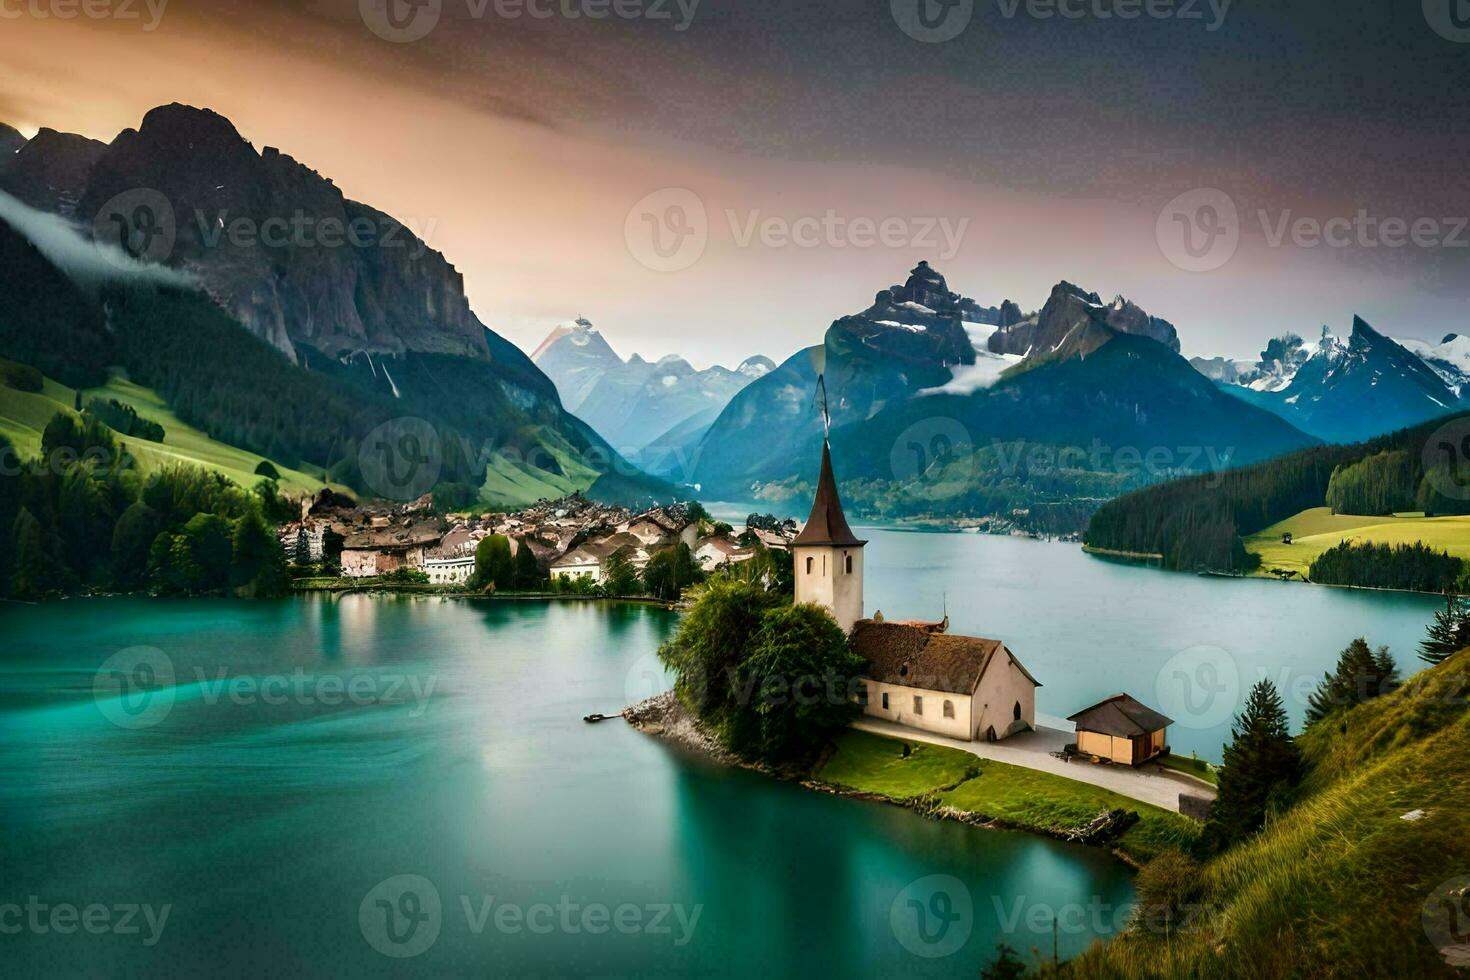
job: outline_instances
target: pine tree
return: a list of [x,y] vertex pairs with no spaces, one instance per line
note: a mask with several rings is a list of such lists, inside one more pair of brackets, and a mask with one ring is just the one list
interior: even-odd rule
[[1386,646],[1382,646],[1376,651],[1371,650],[1363,637],[1352,641],[1340,656],[1334,671],[1327,673],[1315,692],[1310,695],[1307,716],[1308,727],[1336,712],[1387,693],[1395,688],[1398,682],[1397,666]]
[[534,553],[527,543],[526,539],[520,539],[518,545],[515,556],[515,586],[521,590],[534,590],[541,584],[541,573]]
[[1302,774],[1302,762],[1299,750],[1289,733],[1287,716],[1280,694],[1270,681],[1262,680],[1252,688],[1245,710],[1236,718],[1232,728],[1232,742],[1225,749],[1219,776],[1218,796],[1205,829],[1205,845],[1219,852],[1261,830],[1269,811],[1298,784]]
[[1427,628],[1426,637],[1420,644],[1420,658],[1431,665],[1437,665],[1453,654],[1470,645],[1470,610],[1462,598],[1446,594],[1446,610],[1436,612],[1434,620]]

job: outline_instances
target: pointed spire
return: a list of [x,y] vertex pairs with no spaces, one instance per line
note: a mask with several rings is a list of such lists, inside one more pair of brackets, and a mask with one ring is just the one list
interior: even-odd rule
[[860,547],[866,543],[856,538],[845,517],[838,492],[831,461],[830,445],[824,439],[820,474],[814,503],[805,527],[793,542],[793,546],[810,545],[831,545],[845,547]]

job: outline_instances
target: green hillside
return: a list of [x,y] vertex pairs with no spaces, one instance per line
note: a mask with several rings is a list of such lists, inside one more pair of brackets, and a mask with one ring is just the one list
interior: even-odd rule
[[[261,478],[254,471],[264,457],[220,443],[180,420],[156,393],[115,375],[104,386],[82,389],[83,404],[91,397],[115,399],[134,408],[142,418],[162,424],[166,434],[162,444],[127,437],[126,444],[145,472],[174,464],[189,463],[220,472],[241,486],[249,487]],[[76,390],[46,377],[42,392],[23,392],[0,383],[0,432],[10,439],[24,459],[39,454],[43,427],[59,411],[71,413],[76,402]],[[289,468],[273,462],[280,475],[281,490],[290,493],[314,493],[325,486],[321,472]]]
[[[1395,545],[1421,543],[1461,559],[1470,559],[1470,516],[1426,517],[1421,514],[1405,514],[1389,517],[1334,514],[1326,506],[1306,510],[1243,539],[1247,552],[1258,555],[1262,563],[1256,574],[1271,575],[1277,570],[1296,572],[1305,578],[1312,561],[1329,549],[1343,542]],[[1282,543],[1286,532],[1294,536],[1291,544]]]
[[1069,964],[1069,977],[1430,977],[1459,975],[1447,965],[1441,947],[1461,944],[1447,955],[1466,956],[1466,895],[1457,890],[1470,882],[1470,825],[1467,797],[1466,747],[1470,744],[1470,649],[1414,677],[1396,693],[1359,705],[1309,730],[1298,739],[1311,770],[1295,801],[1256,837],[1203,865],[1202,925],[1167,937],[1137,928]]

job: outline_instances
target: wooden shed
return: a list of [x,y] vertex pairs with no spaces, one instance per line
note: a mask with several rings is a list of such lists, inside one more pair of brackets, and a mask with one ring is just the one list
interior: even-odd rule
[[1165,752],[1167,748],[1166,729],[1173,721],[1126,694],[1119,694],[1068,717],[1076,726],[1078,752],[1102,758],[1116,763],[1137,766]]

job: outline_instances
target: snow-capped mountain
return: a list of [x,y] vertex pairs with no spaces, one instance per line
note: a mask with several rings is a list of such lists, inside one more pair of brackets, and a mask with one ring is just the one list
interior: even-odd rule
[[[800,487],[824,432],[812,402],[816,376],[822,371],[830,399],[832,445],[842,453],[854,498],[914,511],[928,505],[928,459],[959,439],[986,455],[1013,443],[1060,447],[1205,446],[1229,464],[1246,463],[1310,445],[1314,441],[1275,415],[1227,396],[1193,370],[1178,353],[1174,328],[1122,298],[1106,304],[1096,294],[1063,281],[1054,288],[1041,310],[1027,317],[1011,301],[989,309],[949,289],[943,276],[922,262],[905,282],[880,291],[868,309],[833,320],[821,345],[799,352],[765,378],[742,391],[683,455],[694,462],[694,482],[716,494],[781,496]],[[974,493],[973,507],[995,507],[1084,493],[1096,478],[1117,489],[1161,475],[1133,472],[1120,477],[1107,462],[1084,474],[1091,460],[1062,476],[1009,470],[996,457],[958,481],[946,502]],[[1181,468],[1207,469],[1203,452]]]
[[582,318],[555,327],[531,357],[554,382],[566,408],[582,418],[614,446],[627,452],[647,446],[662,434],[698,416],[712,420],[741,389],[775,369],[774,361],[760,355],[746,359],[734,371],[717,365],[700,372],[678,355],[668,355],[652,363],[635,354],[624,362],[590,321]]
[[1356,442],[1464,408],[1461,396],[1465,380],[1470,376],[1470,343],[1452,335],[1438,346],[1412,341],[1400,343],[1376,331],[1359,317],[1355,317],[1351,334],[1345,342],[1325,327],[1315,342],[1290,333],[1272,340],[1254,364],[1226,360],[1194,358],[1191,364],[1231,394],[1272,411],[1308,433],[1330,442]]
[[1470,396],[1470,388],[1466,387],[1470,380],[1470,338],[1452,333],[1445,336],[1437,346],[1418,339],[1397,339],[1398,343],[1418,356],[1450,386],[1463,397]]

